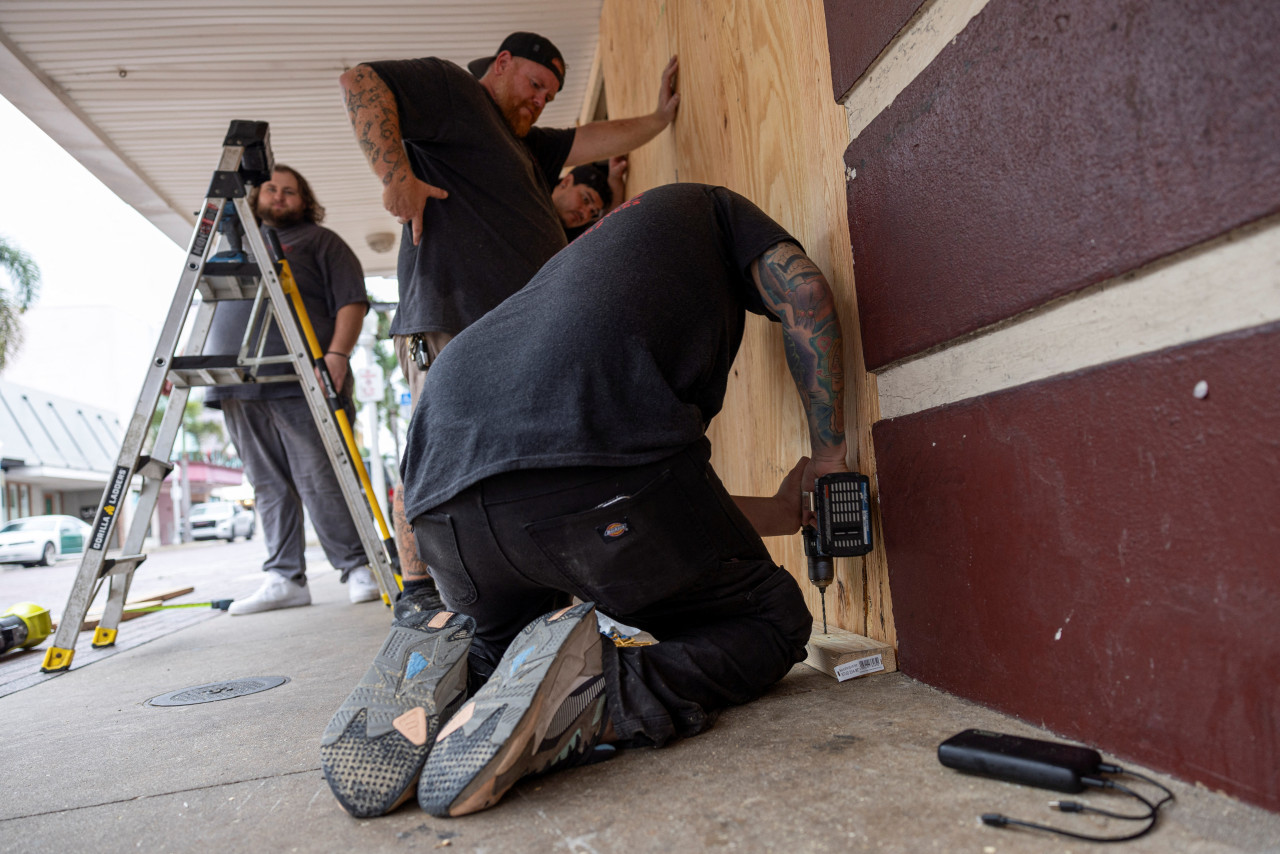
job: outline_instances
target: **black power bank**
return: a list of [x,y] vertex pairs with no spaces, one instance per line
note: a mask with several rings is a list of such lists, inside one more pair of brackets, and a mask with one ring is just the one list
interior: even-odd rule
[[970,728],[946,740],[938,746],[938,758],[942,765],[964,772],[1069,793],[1077,793],[1086,788],[1081,777],[1097,777],[1102,759],[1097,751],[1081,746],[1045,741]]

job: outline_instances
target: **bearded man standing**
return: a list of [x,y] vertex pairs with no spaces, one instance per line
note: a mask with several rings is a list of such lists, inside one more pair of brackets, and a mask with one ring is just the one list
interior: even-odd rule
[[[293,382],[267,382],[213,387],[206,390],[205,405],[221,410],[254,492],[269,555],[262,568],[269,577],[252,596],[234,601],[228,613],[238,615],[311,604],[311,593],[307,585],[303,512],[304,505],[330,564],[342,573],[352,603],[374,600],[380,596],[361,541],[300,384]],[[319,225],[325,215],[305,178],[287,165],[275,164],[270,180],[253,190],[249,202],[262,227],[276,229],[333,381],[348,401],[353,383],[348,363],[368,308],[362,268],[355,254],[335,233]],[[209,355],[238,352],[251,311],[251,301],[220,302],[204,349]],[[281,355],[288,351],[277,326],[271,325],[263,355]],[[292,367],[266,365],[259,374],[289,373]]]

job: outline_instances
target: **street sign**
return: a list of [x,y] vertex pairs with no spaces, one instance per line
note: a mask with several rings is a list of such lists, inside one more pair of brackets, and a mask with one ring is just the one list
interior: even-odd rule
[[384,384],[384,378],[382,370],[375,366],[366,366],[355,370],[355,396],[357,401],[364,403],[376,402],[382,399]]

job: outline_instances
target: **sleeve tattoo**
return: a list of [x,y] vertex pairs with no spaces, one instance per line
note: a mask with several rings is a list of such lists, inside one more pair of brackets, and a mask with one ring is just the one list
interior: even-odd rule
[[395,180],[397,172],[407,168],[407,161],[404,155],[398,109],[395,99],[386,85],[371,68],[361,65],[350,70],[348,83],[344,88],[344,98],[348,113],[360,147],[384,186]]
[[844,377],[842,336],[834,302],[824,275],[795,243],[777,243],[761,255],[754,266],[760,292],[767,306],[782,322],[787,363],[806,409],[811,437],[815,446],[833,447],[843,442],[845,431],[843,404]]

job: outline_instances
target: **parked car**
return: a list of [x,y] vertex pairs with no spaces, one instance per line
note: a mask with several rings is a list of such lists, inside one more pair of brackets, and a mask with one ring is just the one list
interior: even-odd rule
[[251,539],[255,531],[255,514],[236,502],[221,501],[193,505],[190,512],[191,534],[194,540],[225,539],[230,543],[240,536]]
[[0,563],[20,563],[26,566],[51,565],[61,556],[82,553],[92,527],[76,517],[61,515],[42,515],[12,520],[0,527]]

